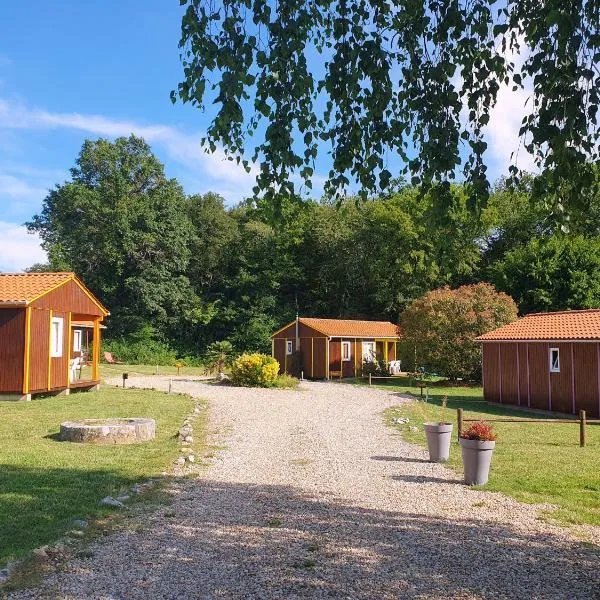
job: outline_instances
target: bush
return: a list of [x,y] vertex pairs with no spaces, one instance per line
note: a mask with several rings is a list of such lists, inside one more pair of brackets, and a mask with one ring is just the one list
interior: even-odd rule
[[230,365],[233,359],[234,351],[232,344],[228,341],[218,341],[209,345],[206,352],[206,364],[209,371],[219,373],[224,371],[225,367]]
[[374,376],[389,376],[389,365],[383,360],[379,361],[374,358],[370,359],[364,359],[362,366],[362,375],[367,376],[370,374]]
[[402,340],[400,347],[404,365],[415,369],[418,364],[425,367],[427,371],[455,380],[459,378],[470,380],[481,379],[481,349],[476,337],[515,320],[517,316],[517,308],[512,298],[503,293],[498,293],[494,287],[485,282],[473,285],[466,285],[453,290],[446,287],[428,292],[423,298],[414,301],[401,315],[400,328],[402,332]]
[[264,354],[254,353],[249,354],[244,353],[233,362],[231,370],[231,380],[233,385],[247,387],[274,387],[278,378],[279,366],[279,362],[270,356]]
[[491,425],[483,421],[479,421],[474,423],[467,429],[461,433],[461,438],[470,440],[489,441],[495,441],[497,437]]
[[293,389],[297,388],[300,382],[298,378],[291,376],[287,374],[282,374],[274,381],[273,387],[277,388],[288,389]]
[[155,340],[133,341],[127,338],[119,338],[121,339],[105,340],[102,343],[102,349],[110,352],[122,362],[129,364],[166,365],[170,366],[174,365],[177,360],[176,352],[167,344]]
[[203,363],[199,357],[187,356],[180,358],[175,350],[168,344],[155,338],[157,334],[154,328],[150,326],[144,326],[139,330],[127,336],[119,338],[101,340],[102,350],[111,352],[119,361],[134,365],[138,364],[174,366],[178,361],[187,366],[199,366]]

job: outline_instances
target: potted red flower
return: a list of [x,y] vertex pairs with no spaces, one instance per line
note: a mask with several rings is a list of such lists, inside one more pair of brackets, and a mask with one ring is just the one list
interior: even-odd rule
[[467,485],[484,485],[488,480],[492,455],[495,445],[496,435],[491,426],[483,421],[479,421],[474,423],[467,429],[461,433],[460,442],[464,467],[464,480]]
[[453,427],[452,423],[443,421],[441,417],[443,416],[443,411],[446,407],[448,397],[444,397],[441,404],[440,413],[440,420],[436,422],[428,422],[424,423],[424,428],[426,436],[429,454],[431,462],[446,462],[449,457],[450,447]]

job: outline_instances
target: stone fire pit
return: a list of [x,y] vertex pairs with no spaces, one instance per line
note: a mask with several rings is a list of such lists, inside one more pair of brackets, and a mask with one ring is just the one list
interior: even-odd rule
[[60,427],[59,440],[64,441],[98,444],[129,444],[151,440],[155,438],[155,420],[146,418],[113,418],[109,419],[91,419],[63,422]]

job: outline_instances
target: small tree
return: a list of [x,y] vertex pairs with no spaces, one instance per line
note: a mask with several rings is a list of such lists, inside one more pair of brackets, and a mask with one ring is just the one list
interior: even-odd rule
[[416,365],[454,380],[458,378],[479,379],[481,375],[481,352],[479,344],[475,341],[476,337],[517,319],[517,308],[515,302],[508,295],[496,291],[494,287],[486,282],[473,285],[466,285],[453,290],[447,287],[428,292],[425,296],[413,302],[401,315],[402,345],[403,353],[409,362],[416,361]]
[[207,366],[210,372],[215,372],[219,373],[223,371],[226,365],[230,364],[233,358],[234,350],[232,344],[228,341],[219,341],[213,343],[208,346],[206,354],[207,362]]

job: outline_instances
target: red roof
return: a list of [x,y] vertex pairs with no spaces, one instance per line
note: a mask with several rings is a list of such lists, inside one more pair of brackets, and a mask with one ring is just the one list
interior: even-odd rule
[[[373,338],[399,338],[399,327],[390,322],[386,321],[350,320],[311,318],[300,317],[298,321],[312,328],[329,337],[350,337]],[[293,322],[284,327],[284,329],[295,323]]]
[[56,287],[65,283],[74,277],[74,273],[64,272],[49,273],[46,272],[42,273],[0,273],[0,302],[5,303],[21,303],[26,304],[50,291]]
[[108,316],[108,311],[89,291],[73,272],[42,272],[38,273],[0,273],[0,306],[26,306],[41,297],[70,281],[74,281],[91,300]]
[[600,309],[589,309],[587,310],[575,310],[545,313],[532,313],[477,338],[479,341],[544,340],[600,340]]

